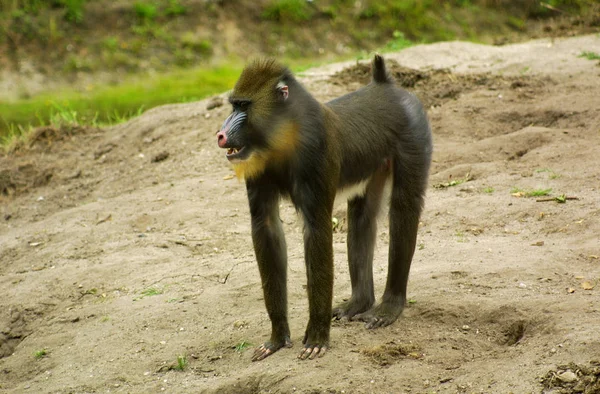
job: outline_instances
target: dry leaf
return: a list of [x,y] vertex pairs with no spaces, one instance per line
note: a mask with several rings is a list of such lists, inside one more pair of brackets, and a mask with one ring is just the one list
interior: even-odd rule
[[592,259],[599,259],[600,257],[597,255],[590,255],[589,257]]
[[526,194],[522,192],[518,192],[510,194],[515,197],[522,197]]
[[573,288],[568,288],[567,291],[570,295],[571,294],[575,292],[575,289]]
[[102,223],[106,222],[112,219],[112,214],[108,214],[106,217],[101,219],[96,222],[96,225],[98,225]]
[[544,245],[544,241],[537,241],[539,242],[532,243],[531,246],[542,246]]
[[228,175],[224,177],[223,176],[223,180],[229,180],[234,178],[234,175],[230,175],[232,174]]
[[591,283],[590,281],[586,281],[582,283],[581,286],[584,290],[591,290],[595,287],[596,283]]

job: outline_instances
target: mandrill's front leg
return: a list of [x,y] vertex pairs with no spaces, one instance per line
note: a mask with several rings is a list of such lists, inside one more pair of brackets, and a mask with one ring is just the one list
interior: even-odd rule
[[269,356],[281,348],[292,346],[287,314],[287,254],[285,238],[279,216],[279,192],[271,185],[263,183],[258,180],[247,180],[247,187],[251,216],[252,236],[255,252],[259,268],[266,307],[272,326],[271,338],[256,349],[252,357],[252,361],[259,361]]
[[323,356],[326,352],[329,345],[332,307],[334,272],[333,265],[333,238],[331,220],[334,194],[324,192],[318,193],[306,193],[300,206],[304,219],[304,246],[307,280],[307,288],[309,304],[309,320],[303,342],[303,348],[298,357],[302,359],[312,359]]

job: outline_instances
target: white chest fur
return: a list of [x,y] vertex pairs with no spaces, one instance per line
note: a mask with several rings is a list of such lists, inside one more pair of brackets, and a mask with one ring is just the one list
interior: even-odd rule
[[358,196],[364,196],[366,192],[366,187],[370,180],[370,177],[360,182],[337,190],[336,197],[336,204],[342,202],[350,200]]

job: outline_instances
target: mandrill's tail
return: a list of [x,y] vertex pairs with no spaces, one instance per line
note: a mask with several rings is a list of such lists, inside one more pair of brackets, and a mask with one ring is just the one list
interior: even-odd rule
[[374,58],[372,63],[372,67],[373,81],[376,83],[392,83],[393,79],[388,72],[385,65],[385,62],[382,56],[377,53]]

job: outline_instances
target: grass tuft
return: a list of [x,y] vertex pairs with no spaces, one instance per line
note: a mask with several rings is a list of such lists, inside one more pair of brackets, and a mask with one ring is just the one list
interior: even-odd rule
[[243,341],[234,346],[234,348],[236,352],[240,353],[246,350],[253,345],[249,342],[243,340]]
[[152,287],[146,289],[141,292],[141,295],[145,297],[148,296],[153,296],[163,294],[164,290]]
[[600,54],[590,51],[584,51],[577,57],[587,58],[585,59],[592,60],[600,60]]
[[177,362],[173,369],[175,370],[184,371],[188,365],[187,355],[178,355],[177,358]]
[[139,20],[143,22],[150,22],[155,20],[158,14],[158,10],[156,5],[150,3],[142,2],[136,2],[133,7],[134,7],[134,11]]
[[539,189],[529,190],[527,191],[517,187],[515,187],[511,189],[511,195],[515,197],[536,197],[547,196],[551,193],[552,189],[551,188],[547,189]]
[[274,0],[267,6],[263,12],[262,17],[266,19],[281,22],[289,21],[290,22],[303,22],[312,18],[313,11],[306,0]]
[[535,197],[546,196],[550,194],[552,190],[551,188],[547,189],[538,189],[529,191],[525,193],[525,196],[528,197]]
[[404,34],[401,31],[395,30],[392,35],[394,37],[382,48],[382,52],[396,52],[406,48],[414,45],[414,42],[406,38]]
[[473,179],[473,178],[470,173],[467,173],[464,178],[454,179],[451,178],[446,182],[433,185],[434,188],[442,189],[460,185]]

